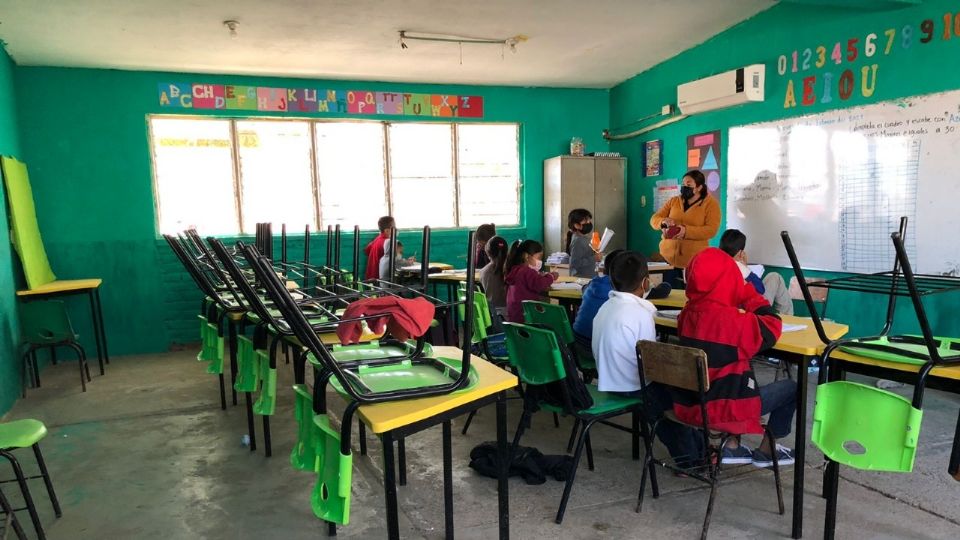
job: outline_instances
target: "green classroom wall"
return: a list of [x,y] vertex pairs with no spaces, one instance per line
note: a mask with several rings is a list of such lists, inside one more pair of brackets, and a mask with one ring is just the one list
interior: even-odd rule
[[[662,105],[676,102],[676,85],[759,62],[766,65],[766,101],[692,116],[635,138],[611,142],[611,150],[623,153],[628,159],[627,206],[631,247],[647,253],[656,252],[659,234],[649,227],[649,217],[657,210],[651,206],[655,180],[682,177],[686,169],[686,136],[720,129],[724,148],[721,157],[721,171],[726,171],[726,146],[728,127],[776,119],[960,88],[960,33],[942,39],[944,14],[957,14],[958,4],[951,0],[930,0],[912,7],[879,11],[781,3],[648,70],[610,89],[610,125],[623,126],[658,111]],[[879,331],[886,305],[882,298],[833,292],[829,302],[827,316],[850,324],[854,336]],[[960,336],[960,319],[953,308],[957,295],[946,294],[925,301],[935,332]],[[790,65],[784,77],[778,74],[778,57],[785,54],[789,60],[796,49],[802,57],[804,48],[816,49],[820,44],[826,48],[826,66],[816,70],[814,59],[811,69],[792,74]],[[643,178],[643,143],[663,139],[663,175],[650,178]],[[859,54],[855,61],[836,66],[830,58],[834,43],[841,42],[844,56],[849,38],[858,38]],[[913,309],[904,301],[897,311],[897,331],[917,330]],[[837,86],[842,70],[851,68],[855,76],[852,95],[846,100],[840,99]],[[860,69],[877,64],[876,80],[871,97],[864,97]],[[804,77],[816,75],[814,104],[803,106]],[[833,72],[832,102],[821,103],[825,71]],[[928,18],[934,22],[935,30],[929,43],[921,43],[920,23]],[[876,53],[868,59],[864,53],[864,41],[870,33],[878,34]],[[797,107],[785,108],[787,83],[793,81]],[[901,29],[908,25],[913,29],[909,48],[903,49]],[[886,29],[897,29],[890,53],[886,55]],[[751,260],[762,262],[763,254],[751,253]],[[725,193],[721,192],[721,207],[725,209]],[[640,205],[641,196],[647,196],[646,207]]]
[[[51,264],[59,278],[103,277],[102,295],[111,355],[164,351],[173,344],[197,341],[195,318],[199,305],[199,293],[156,232],[146,115],[174,112],[159,106],[158,85],[172,82],[291,87],[315,86],[341,90],[399,91],[484,96],[485,121],[521,123],[522,225],[505,231],[507,238],[542,237],[542,160],[568,151],[571,136],[582,137],[589,151],[608,149],[600,133],[609,115],[608,90],[496,87],[358,82],[36,67],[17,67],[16,86],[22,129],[22,151],[30,170],[40,225]],[[464,264],[465,230],[434,232],[432,259]],[[86,305],[78,300],[71,303],[72,318],[84,337],[91,336]],[[291,235],[290,258],[302,258],[303,235]],[[316,239],[310,243],[313,261],[324,254],[324,243]],[[351,264],[349,234],[344,240],[344,265]],[[402,233],[403,242],[418,245],[417,234]],[[251,113],[218,111],[223,116],[247,116]],[[257,116],[292,116],[279,113],[252,113]],[[347,115],[314,114],[305,116],[328,118]],[[189,110],[190,114],[217,114],[211,111]],[[374,234],[365,232],[361,235],[364,245]],[[404,122],[401,117],[378,118]]]
[[[9,241],[0,241],[0,356],[0,414],[6,413],[19,394],[20,376],[19,356],[17,352],[19,329],[16,306],[13,254]],[[14,88],[14,63],[7,54],[2,42],[0,42],[0,155],[4,155],[20,157],[19,132],[17,122],[17,111]],[[5,190],[0,189],[0,222],[7,223]]]

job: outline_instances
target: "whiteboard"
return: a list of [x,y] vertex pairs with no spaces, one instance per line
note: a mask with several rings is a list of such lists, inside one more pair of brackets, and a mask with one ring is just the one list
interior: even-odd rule
[[747,236],[747,253],[752,261],[790,267],[779,232],[788,230],[801,264],[806,268],[853,272],[891,271],[895,255],[889,234],[897,230],[900,216],[908,215],[907,250],[915,272],[960,275],[960,91],[951,91],[770,122],[734,127],[729,130],[727,214],[727,227],[741,229]]

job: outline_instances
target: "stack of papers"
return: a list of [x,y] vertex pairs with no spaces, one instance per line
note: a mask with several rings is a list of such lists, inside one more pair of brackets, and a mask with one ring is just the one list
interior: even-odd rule
[[676,309],[678,310],[658,310],[657,313],[660,317],[673,319],[677,319],[681,311],[682,310]]
[[546,261],[546,265],[568,264],[570,259],[568,254],[564,252],[556,252],[550,255],[549,255]]
[[551,285],[551,289],[556,290],[579,290],[583,287],[580,283],[574,282],[558,282]]
[[615,233],[614,231],[608,228],[605,228],[598,247],[597,251],[603,253],[606,249]]
[[787,332],[794,332],[804,330],[807,328],[807,324],[796,324],[784,323],[782,326],[782,332],[786,333]]

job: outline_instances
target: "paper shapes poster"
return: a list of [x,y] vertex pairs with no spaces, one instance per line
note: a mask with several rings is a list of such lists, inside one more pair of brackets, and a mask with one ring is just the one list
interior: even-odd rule
[[721,182],[720,164],[721,158],[720,130],[694,135],[687,136],[687,169],[700,169],[706,177],[706,182],[710,193],[715,193],[719,190]]

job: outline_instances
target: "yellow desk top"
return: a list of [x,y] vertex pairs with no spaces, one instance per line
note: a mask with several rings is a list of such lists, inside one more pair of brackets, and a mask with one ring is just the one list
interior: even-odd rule
[[[857,355],[840,350],[835,350],[830,357],[853,363],[873,366],[900,371],[917,373],[921,366],[907,363],[894,362],[878,359]],[[960,364],[947,367],[937,367],[930,371],[931,376],[947,379],[960,380]]]
[[[437,273],[428,275],[428,280],[436,281],[466,282],[466,272],[446,272],[444,273]],[[562,283],[577,282],[578,279],[584,280],[587,278],[578,278],[570,276],[564,276],[562,275],[557,278],[556,282]],[[479,271],[476,271],[475,278],[479,283]]]
[[[432,417],[471,402],[517,386],[518,380],[516,376],[476,356],[471,356],[471,362],[480,380],[473,389],[447,395],[359,406],[358,412],[374,433],[382,433]],[[459,348],[447,346],[434,346],[435,356],[460,359],[462,354]]]
[[[398,272],[411,273],[419,273],[422,268],[420,262],[413,265],[407,265],[394,269]],[[429,269],[452,270],[454,267],[448,263],[431,262],[427,264]]]
[[[669,296],[662,299],[650,300],[650,302],[659,307],[682,308],[686,302],[685,292],[682,290],[671,290]],[[561,290],[553,290],[549,291],[548,296],[552,298],[578,300],[582,298],[582,290],[570,289],[563,289]],[[569,278],[570,281],[576,278]],[[558,281],[564,281],[562,278]]]
[[673,289],[666,298],[648,300],[653,304],[658,307],[682,309],[685,305],[687,300],[684,290]]
[[[806,329],[792,332],[784,332],[773,348],[774,350],[807,356],[813,356],[821,353],[825,346],[818,336],[810,318],[787,315],[780,316],[784,323],[795,324],[806,324]],[[824,330],[828,338],[837,339],[845,335],[849,330],[848,326],[832,322],[823,321]],[[677,320],[672,318],[655,317],[656,326],[677,329]]]
[[34,289],[20,290],[16,292],[16,296],[23,296],[42,295],[65,292],[76,291],[82,291],[99,288],[102,283],[102,279],[96,278],[89,279],[67,280],[56,280],[41,286]]

